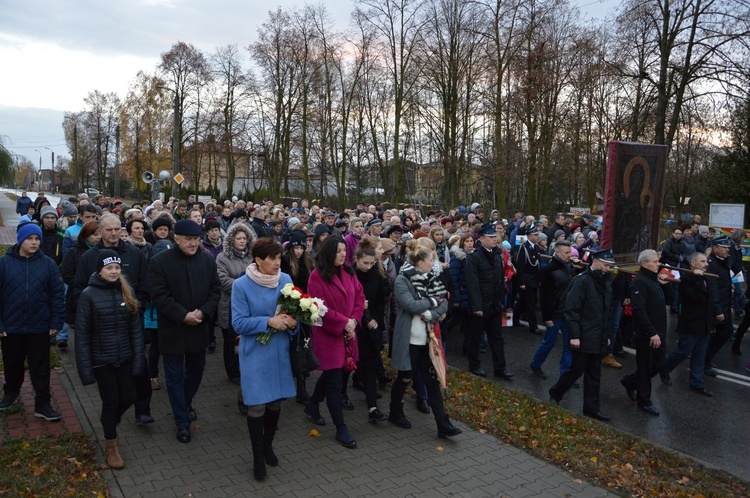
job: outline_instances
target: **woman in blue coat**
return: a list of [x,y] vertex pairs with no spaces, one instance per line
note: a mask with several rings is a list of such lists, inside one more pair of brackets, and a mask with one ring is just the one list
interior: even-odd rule
[[[248,406],[247,421],[253,455],[254,479],[261,480],[266,477],[266,465],[278,466],[278,459],[271,448],[280,415],[281,400],[296,395],[289,353],[290,336],[297,327],[297,321],[289,315],[276,315],[276,309],[281,289],[292,281],[290,276],[280,271],[281,259],[281,245],[271,238],[261,238],[252,246],[253,262],[248,267],[245,275],[235,280],[232,288],[231,301],[232,324],[236,333],[240,336],[239,355],[243,401]],[[265,345],[258,341],[258,336],[268,331],[269,327],[278,330]]]

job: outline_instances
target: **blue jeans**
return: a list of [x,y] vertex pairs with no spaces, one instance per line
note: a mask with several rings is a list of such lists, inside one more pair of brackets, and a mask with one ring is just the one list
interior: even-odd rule
[[[68,327],[69,329],[68,323],[64,323],[62,328],[58,333],[56,339],[58,342],[61,341],[68,341],[69,337]],[[68,284],[64,284],[64,287],[65,295],[67,295],[68,288]]]
[[666,360],[665,369],[668,373],[672,371],[685,359],[690,357],[690,387],[696,389],[701,389],[705,386],[703,381],[704,373],[706,352],[710,341],[710,335],[702,336],[696,336],[681,334],[678,339],[678,348],[671,353]]
[[187,353],[183,355],[162,354],[164,375],[168,394],[175,421],[177,427],[188,426],[191,422],[187,411],[192,407],[193,399],[200,385],[206,361],[206,350],[195,353]]
[[563,350],[560,361],[560,373],[561,375],[570,369],[572,363],[567,326],[564,318],[554,318],[552,327],[547,326],[545,334],[531,361],[531,366],[535,368],[540,368],[553,348],[556,344],[558,333],[562,331]]
[[623,312],[623,305],[621,300],[617,299],[613,299],[611,306],[611,323],[609,339],[610,341],[605,351],[607,355],[613,353],[617,335],[619,331]]

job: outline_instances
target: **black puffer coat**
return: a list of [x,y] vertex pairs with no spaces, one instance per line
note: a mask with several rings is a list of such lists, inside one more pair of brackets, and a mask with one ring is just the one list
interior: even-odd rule
[[77,268],[82,255],[89,250],[89,246],[85,240],[78,239],[66,252],[60,269],[64,283],[68,286],[65,297],[65,323],[74,324],[76,319],[76,307],[77,301],[74,297],[74,285]]
[[565,301],[565,316],[569,331],[569,339],[580,339],[580,352],[594,354],[600,354],[607,346],[610,324],[610,308],[612,296],[612,281],[611,276],[592,271],[590,268],[573,278]]
[[143,374],[145,366],[144,343],[140,313],[132,313],[125,307],[120,282],[107,282],[97,274],[90,276],[89,284],[79,296],[75,328],[76,335],[75,348],[77,369],[83,385],[95,383],[94,367],[110,365],[118,366],[127,361],[131,361],[131,373],[135,376]]

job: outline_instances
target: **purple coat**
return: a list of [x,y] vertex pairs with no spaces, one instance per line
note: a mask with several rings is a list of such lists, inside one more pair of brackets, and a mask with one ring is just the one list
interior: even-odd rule
[[361,238],[354,235],[355,234],[351,232],[344,236],[344,241],[346,249],[346,257],[345,261],[347,265],[354,266],[355,262],[355,256],[357,248]]
[[[308,293],[323,300],[328,310],[322,320],[322,327],[312,327],[312,336],[313,350],[320,363],[319,370],[329,370],[342,368],[344,364],[344,330],[349,319],[360,321],[363,315],[365,298],[361,284],[355,275],[351,275],[342,269],[330,284],[324,281],[316,268],[310,275],[308,286]],[[359,361],[359,354],[356,339],[349,342],[354,350],[354,360]]]

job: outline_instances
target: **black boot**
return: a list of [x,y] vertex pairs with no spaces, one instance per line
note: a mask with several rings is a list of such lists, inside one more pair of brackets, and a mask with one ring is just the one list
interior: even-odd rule
[[357,443],[354,439],[350,434],[346,425],[342,424],[337,427],[336,434],[336,440],[343,446],[350,449],[354,449],[357,447]]
[[270,466],[274,467],[278,465],[278,459],[273,450],[272,445],[275,434],[277,430],[277,426],[280,416],[280,409],[275,411],[266,409],[265,418],[263,440],[263,451],[265,459],[265,463]]
[[300,374],[301,375],[297,375],[296,390],[296,402],[302,404],[306,404],[310,400],[310,396],[306,390],[306,381],[304,375]]
[[264,416],[258,417],[251,417],[247,416],[247,421],[251,442],[253,457],[253,472],[256,480],[262,480],[266,478],[266,471],[264,455],[264,427],[265,423]]
[[450,421],[448,416],[446,414],[438,417],[435,417],[437,425],[438,433],[438,437],[441,438],[450,437],[458,435],[462,433],[460,429],[453,426]]
[[390,422],[398,427],[406,429],[410,429],[412,427],[411,423],[405,416],[403,410],[403,403],[399,402],[397,404],[391,403],[390,408],[390,413],[388,418],[389,422]]

